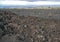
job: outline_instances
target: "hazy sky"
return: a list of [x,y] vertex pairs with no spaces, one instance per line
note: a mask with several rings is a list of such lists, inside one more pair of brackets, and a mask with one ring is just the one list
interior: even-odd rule
[[0,0],[0,5],[60,5],[60,0]]
[[[20,1],[60,1],[60,0],[19,0]],[[3,0],[4,1],[19,1],[17,0]],[[0,1],[3,1],[1,0]]]
[[60,0],[22,0],[25,1],[60,1]]

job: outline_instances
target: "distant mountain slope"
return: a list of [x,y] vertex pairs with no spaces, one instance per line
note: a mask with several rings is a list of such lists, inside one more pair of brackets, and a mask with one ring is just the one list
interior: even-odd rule
[[53,6],[53,8],[58,7],[56,8],[60,7],[60,5],[22,5],[18,6],[20,5],[14,6],[6,6],[2,5],[4,6],[0,5],[0,8],[50,8],[48,7],[52,8]]

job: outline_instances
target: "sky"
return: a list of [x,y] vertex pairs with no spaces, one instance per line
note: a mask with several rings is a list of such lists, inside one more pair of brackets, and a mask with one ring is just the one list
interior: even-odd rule
[[[13,1],[60,1],[60,0],[12,0]],[[4,1],[12,1],[10,0],[3,0]],[[1,0],[0,1],[3,1]]]
[[32,1],[30,2],[37,1],[60,1],[60,0],[0,0],[1,1]]
[[0,0],[0,6],[8,6],[21,5],[60,5],[60,0]]

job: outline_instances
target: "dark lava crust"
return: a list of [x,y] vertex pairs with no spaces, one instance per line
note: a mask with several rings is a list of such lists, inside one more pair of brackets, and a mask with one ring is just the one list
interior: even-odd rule
[[37,17],[31,16],[26,17],[24,16],[19,16],[9,11],[0,10],[0,42],[60,42],[60,21],[52,19],[45,19]]

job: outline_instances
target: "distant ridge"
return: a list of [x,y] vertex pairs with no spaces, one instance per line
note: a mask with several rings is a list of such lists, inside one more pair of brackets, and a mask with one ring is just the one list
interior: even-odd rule
[[0,5],[0,8],[55,8],[55,7],[59,8],[60,6],[60,5],[25,5],[27,6],[23,5],[18,6],[20,5],[14,6],[4,6]]

